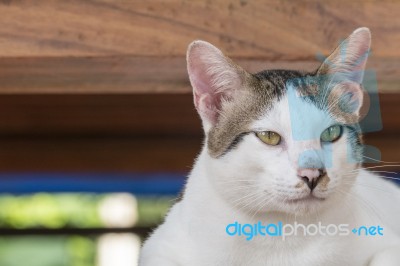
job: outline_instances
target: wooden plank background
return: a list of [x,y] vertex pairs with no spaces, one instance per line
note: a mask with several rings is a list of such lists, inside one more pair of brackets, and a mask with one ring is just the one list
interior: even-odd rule
[[341,0],[320,2],[316,0],[224,1],[131,1],[123,0],[63,1],[45,0],[32,2],[27,0],[2,0],[0,4],[0,85],[0,93],[98,93],[189,92],[185,63],[185,54],[188,43],[196,39],[202,39],[213,43],[251,71],[255,71],[267,68],[284,68],[313,70],[318,64],[317,55],[328,55],[340,41],[358,27],[369,26],[373,35],[372,55],[367,67],[377,73],[380,91],[399,91],[400,68],[399,63],[400,21],[398,17],[400,6],[399,1],[349,1]]
[[191,90],[186,73],[185,53],[188,44],[195,39],[203,39],[214,44],[251,72],[274,68],[314,70],[318,65],[317,55],[328,55],[340,41],[359,26],[370,27],[373,37],[372,54],[367,67],[376,73],[383,117],[384,131],[367,135],[367,142],[381,149],[384,161],[399,161],[400,107],[400,1],[351,1],[283,0],[253,1],[188,1],[182,0],[158,1],[98,0],[82,1],[74,0],[56,1],[0,0],[0,171],[167,171],[188,172],[201,145],[202,137],[200,122],[192,104]]
[[379,57],[399,56],[398,42],[400,42],[399,5],[398,1],[364,1],[360,0],[352,1],[341,0],[329,1],[306,0],[292,1],[285,0],[255,1],[183,1],[179,0],[161,1],[96,0],[90,1],[68,0],[64,1],[44,0],[40,1],[18,0],[2,0],[0,9],[2,26],[0,30],[1,56],[11,57],[30,56],[88,56],[111,55],[168,56],[184,56],[187,45],[194,39],[205,39],[224,49],[230,55],[235,57],[296,60],[303,59],[314,59],[317,52],[328,53],[337,42],[359,26],[369,26],[374,34],[374,54]]
[[[72,171],[77,172],[88,171],[161,172],[159,171],[188,172],[200,150],[203,137],[200,120],[193,106],[191,94],[142,94],[114,95],[9,95],[0,97],[0,171]],[[400,145],[399,137],[400,127],[398,115],[393,115],[399,110],[400,94],[380,94],[382,116],[384,130],[366,135],[367,144],[374,146],[381,150],[383,161],[398,161]]]

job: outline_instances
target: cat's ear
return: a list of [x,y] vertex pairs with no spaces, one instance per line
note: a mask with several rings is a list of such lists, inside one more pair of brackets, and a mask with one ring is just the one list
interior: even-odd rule
[[352,113],[358,116],[363,100],[363,92],[361,86],[363,80],[365,68],[368,56],[370,52],[371,38],[371,34],[368,28],[363,27],[356,30],[336,48],[333,52],[321,65],[317,72],[318,75],[326,76],[328,80],[333,79],[335,84],[339,83],[340,86],[337,86],[339,90],[335,94],[339,92],[343,96],[341,100],[343,104],[348,105],[353,111]]
[[193,90],[195,106],[202,119],[204,128],[206,132],[217,123],[220,113],[221,113],[224,102],[229,101],[233,98],[235,94],[242,86],[245,80],[246,72],[241,68],[235,64],[228,58],[217,48],[209,43],[202,41],[194,41],[189,45],[187,53],[187,65],[189,77]]
[[340,75],[348,81],[360,84],[362,83],[365,68],[368,56],[370,52],[371,38],[371,34],[369,29],[364,27],[356,30],[336,48],[330,56],[326,58],[318,70],[318,74],[338,75]]

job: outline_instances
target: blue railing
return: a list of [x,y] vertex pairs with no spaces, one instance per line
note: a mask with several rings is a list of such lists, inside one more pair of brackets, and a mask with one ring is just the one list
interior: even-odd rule
[[20,194],[42,192],[83,192],[100,193],[127,192],[137,194],[148,194],[171,195],[178,194],[183,188],[186,178],[185,174],[171,173],[113,173],[0,173],[0,193],[7,193]]
[[[148,195],[152,194],[163,195],[176,195],[182,190],[186,181],[186,175],[177,173],[0,173],[0,193],[27,194],[27,193],[48,192],[52,193],[63,192],[81,192],[100,193],[127,192],[135,194],[141,194]],[[389,180],[400,184],[400,174],[390,176],[398,179],[391,179]]]

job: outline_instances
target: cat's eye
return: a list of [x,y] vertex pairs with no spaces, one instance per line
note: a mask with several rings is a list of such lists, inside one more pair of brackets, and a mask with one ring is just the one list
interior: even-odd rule
[[260,140],[269,145],[273,145],[274,146],[278,145],[281,141],[281,137],[278,133],[271,131],[263,131],[259,132],[256,132],[256,135]]
[[338,125],[334,125],[324,130],[321,135],[321,141],[326,142],[333,142],[337,140],[341,137],[343,129],[342,126]]

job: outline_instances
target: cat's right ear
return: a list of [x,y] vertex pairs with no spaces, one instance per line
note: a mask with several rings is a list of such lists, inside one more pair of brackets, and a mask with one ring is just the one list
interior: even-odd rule
[[246,72],[241,68],[235,64],[217,48],[209,43],[204,41],[194,41],[189,45],[187,53],[187,65],[190,82],[193,88],[194,102],[196,108],[203,122],[204,131],[208,132],[217,122],[222,110],[224,102],[232,100],[235,94],[242,86],[245,80]]
[[348,111],[343,112],[335,111],[347,116],[352,115],[356,115],[350,120],[354,122],[358,120],[359,114],[363,101],[363,91],[360,85],[363,81],[364,74],[367,60],[370,53],[371,39],[371,33],[369,29],[364,27],[356,30],[336,48],[333,52],[322,64],[316,74],[324,76],[331,80],[329,84],[333,84],[337,85],[335,90],[332,90],[329,96],[331,103],[340,103],[340,105],[336,104],[330,104],[330,108],[334,108],[338,110],[338,106]]

